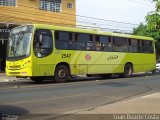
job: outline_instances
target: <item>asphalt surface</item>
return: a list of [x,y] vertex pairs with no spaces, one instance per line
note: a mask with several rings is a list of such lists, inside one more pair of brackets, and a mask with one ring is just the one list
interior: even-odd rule
[[139,96],[142,96],[158,92],[160,92],[160,74],[154,75],[147,75],[144,74],[140,75],[136,75],[131,78],[111,78],[107,79],[93,78],[83,78],[76,80],[69,81],[71,82],[58,84],[53,82],[48,81],[40,84],[27,80],[21,80],[9,82],[0,83],[0,116],[5,114],[10,115],[16,115],[20,116],[27,115],[31,115],[30,119],[31,118],[35,119],[44,117],[49,116],[56,119],[64,115],[69,114],[75,114],[81,111],[85,110],[89,111],[97,107],[115,103],[116,102],[135,98]]

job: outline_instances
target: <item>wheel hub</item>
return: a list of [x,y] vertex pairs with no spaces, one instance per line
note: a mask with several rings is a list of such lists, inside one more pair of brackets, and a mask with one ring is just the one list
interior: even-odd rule
[[67,75],[66,74],[65,70],[61,69],[60,69],[58,73],[59,78],[63,78]]

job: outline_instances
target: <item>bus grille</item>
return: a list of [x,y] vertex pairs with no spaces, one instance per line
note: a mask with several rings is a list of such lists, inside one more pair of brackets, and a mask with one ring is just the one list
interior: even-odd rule
[[9,74],[20,74],[20,72],[9,72]]
[[14,66],[9,66],[9,68],[14,69],[18,69],[22,67],[20,65],[16,65]]

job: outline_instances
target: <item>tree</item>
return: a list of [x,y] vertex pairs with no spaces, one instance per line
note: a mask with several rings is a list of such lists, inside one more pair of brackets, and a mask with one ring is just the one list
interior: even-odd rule
[[153,2],[156,2],[156,11],[159,12],[160,12],[160,0],[153,0]]
[[155,30],[159,31],[160,29],[160,0],[154,0],[152,1],[156,3],[156,10],[152,12],[151,12],[146,16],[146,20],[148,25],[148,28],[151,30]]
[[146,24],[140,23],[140,25],[136,28],[134,28],[133,33],[133,34],[137,35],[146,36],[154,38],[157,42],[156,43],[157,56],[160,56],[160,0],[154,0],[152,1],[156,3],[156,7],[154,12],[150,12],[146,17]]

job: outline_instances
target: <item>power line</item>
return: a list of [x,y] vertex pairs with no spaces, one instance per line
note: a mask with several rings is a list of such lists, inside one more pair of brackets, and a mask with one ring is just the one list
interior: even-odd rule
[[[12,20],[16,19],[21,20],[28,20],[32,22],[35,22],[33,21],[37,22],[37,20],[33,20],[25,18],[21,18],[10,16],[4,16],[0,15],[0,16],[6,18],[7,19],[11,18],[15,18]],[[76,27],[75,25],[71,24],[63,24],[58,22],[54,22],[54,23],[54,24],[53,23],[53,22],[47,22],[49,23],[47,24],[53,25],[54,25],[55,24],[56,25],[62,25],[70,27]],[[102,30],[106,30],[104,29],[108,30],[120,32],[122,32],[122,31],[126,33],[131,33],[131,31],[127,30],[114,29],[108,28],[101,28]],[[91,27],[89,26],[80,25],[77,27],[85,28]],[[38,22],[42,23],[46,22],[42,20],[38,20]],[[7,22],[7,21],[6,20],[6,22]]]
[[[35,11],[31,13],[30,11],[27,11],[25,10],[25,11],[24,10],[21,10],[21,13],[24,13],[28,15],[36,15],[37,16],[38,15],[38,16],[44,16],[43,14],[41,14],[39,12],[36,12]],[[45,17],[48,17],[48,18],[53,18],[53,19],[62,19],[63,18],[64,20],[67,20],[67,21],[73,21],[74,22],[75,20],[71,19],[68,18],[66,19],[66,16],[64,16],[62,17],[62,16],[57,16],[55,17],[56,16],[52,17],[52,16],[45,16]],[[78,22],[84,23],[84,21],[86,22],[87,21],[87,22],[90,22],[90,24],[95,24],[95,23],[98,23],[99,25],[101,24],[101,25],[104,25],[104,24],[102,24],[102,21],[95,21],[93,22],[91,20],[88,19],[86,20],[86,19],[85,20],[82,20],[82,19],[78,20]],[[107,24],[107,26],[114,26],[114,27],[120,27],[119,24],[122,24],[122,23],[114,23],[114,25],[111,25],[111,24],[113,24],[111,21],[107,21],[104,23],[109,22],[109,23]],[[128,25],[130,25],[131,28],[130,29],[132,28],[135,27],[135,25],[134,26],[132,24],[127,24],[127,28],[128,28]],[[15,12],[19,12],[19,10],[16,10],[14,9]],[[126,25],[126,24],[123,23],[123,25],[121,27],[123,27],[124,28],[124,25]],[[6,14],[7,8],[6,11],[4,11]],[[13,14],[14,14],[13,10],[12,10]],[[118,24],[118,25],[115,25],[115,24]],[[4,8],[5,9],[5,8]],[[11,11],[10,12],[11,12]],[[26,15],[25,16],[26,16]],[[91,23],[92,22],[92,23]],[[105,24],[106,25],[106,24]],[[109,24],[110,24],[110,25]],[[137,26],[137,25],[136,26]]]
[[[102,30],[106,29],[104,30],[118,31],[116,30],[121,31],[126,31],[124,32],[129,31],[127,32],[131,31],[131,28],[125,27],[127,28],[123,27],[111,25],[108,25],[104,24],[103,25],[104,26],[100,26],[101,25],[103,24],[101,24],[98,26],[100,27],[90,25],[86,24],[88,25],[84,24],[83,25],[81,24],[76,26],[83,28],[99,29],[104,29]],[[74,24],[62,24],[62,22],[49,22],[49,24],[63,25],[72,27],[76,27],[75,26]],[[35,22],[44,22],[43,23],[48,21],[43,20],[43,21],[42,20],[40,21],[35,20],[31,19],[26,19],[32,22],[33,24],[33,20]],[[20,18],[23,19],[25,18]],[[46,20],[48,20],[47,18]],[[111,26],[113,27],[110,27]]]
[[[127,24],[134,25],[139,25],[137,24],[131,23],[119,21],[116,21],[104,19],[91,17],[81,15],[77,15],[65,12],[61,12],[60,14],[71,15],[72,16],[84,18],[93,19],[99,20],[112,22],[117,23]],[[28,6],[20,4],[16,4],[19,6],[30,8],[41,10],[39,8]],[[42,11],[44,11],[43,9]]]
[[[103,24],[102,23],[98,23],[98,22],[96,24],[98,24],[98,25],[103,25],[103,26],[112,26],[112,27],[116,27],[116,28],[129,28],[128,26],[125,26],[123,25],[123,26],[119,26],[119,25],[111,25],[111,24],[105,24],[103,23]],[[32,12],[31,14],[28,14],[28,12],[25,12],[24,10],[23,11],[21,10],[21,13],[18,14],[18,15],[24,15],[24,14],[27,14],[25,16],[31,17],[30,18],[33,17],[33,15],[37,15],[37,14],[34,13]],[[62,19],[62,17],[51,17],[51,16],[47,16],[48,18],[54,18],[54,19],[58,19],[59,20]],[[14,14],[16,11],[9,11],[9,12],[7,12],[4,10],[5,13]],[[81,23],[88,23],[88,24],[93,24],[93,23],[91,23],[91,21],[87,22],[86,21],[80,21]],[[66,19],[66,18],[63,18],[64,19],[69,21],[75,21],[73,19]],[[47,18],[44,18],[44,20],[46,20],[46,22],[49,21]],[[43,15],[38,15],[38,16],[43,16]],[[3,10],[1,10],[3,12]],[[23,13],[25,13],[23,14]],[[3,13],[2,13],[3,14]],[[31,20],[31,19],[30,19]],[[133,28],[133,27],[132,28]],[[130,28],[131,29],[131,28]]]
[[[108,20],[96,18],[84,16],[72,14],[70,13],[62,12],[64,13],[54,13],[57,14],[61,14],[77,17],[81,23],[85,23],[89,22],[88,23],[93,25],[96,24],[100,26],[103,25],[103,27],[105,26],[109,27],[108,26],[116,28],[129,28],[128,26],[130,25],[131,28],[129,29],[133,29],[132,25],[133,26],[138,26],[138,24],[129,23],[117,21]],[[50,23],[50,24],[54,22],[49,22],[49,20],[45,18],[46,17],[49,18],[58,19],[58,20],[62,19],[69,21],[76,21],[72,19],[68,19],[70,18],[68,16],[67,19],[66,18],[66,16],[62,16],[64,17],[60,16],[54,17],[50,16],[46,16],[45,15],[45,12],[47,11],[43,11],[42,9],[42,12],[44,12],[44,15],[38,12],[34,11],[31,12],[31,10],[27,11],[27,8],[24,12],[24,10],[21,10],[21,13],[24,13],[30,16],[30,17],[34,15],[39,16],[44,16],[44,19],[47,21],[42,20],[44,21],[40,20],[39,22],[44,22],[42,23],[46,22]],[[18,6],[20,6],[28,8],[32,8],[38,10],[40,10],[39,8],[23,5],[18,4]],[[30,21],[38,22],[38,20],[28,19]],[[99,20],[97,21],[93,21],[96,23],[91,23],[91,20]],[[85,25],[81,25],[80,26],[90,27],[92,26]],[[7,12],[7,8],[6,11],[4,7],[4,13],[7,13]],[[12,12],[14,14],[13,10],[9,11],[8,13],[10,13]],[[107,22],[110,24],[106,24],[102,23],[102,21],[106,23]],[[108,28],[106,29],[110,29],[114,30],[113,29],[114,28]],[[118,24],[122,24],[122,26],[118,26],[120,25]],[[20,11],[18,10],[17,10],[18,13]],[[21,14],[17,13],[20,15],[23,15]],[[85,19],[84,21],[81,19]],[[127,30],[125,31],[129,31],[131,30]],[[17,11],[15,10],[14,8],[14,11]],[[52,12],[48,11],[47,12],[51,12],[50,13]],[[60,25],[60,23],[57,24]],[[115,30],[116,30],[118,29],[114,29]],[[2,11],[3,11],[3,10],[0,10]],[[116,25],[117,23],[118,25]],[[123,31],[122,29],[121,31]],[[125,25],[127,26],[124,26]]]
[[145,5],[154,6],[156,6],[151,3],[150,1],[150,4],[148,0],[148,2],[145,0],[137,1],[139,0],[128,0],[128,1],[138,4]]

